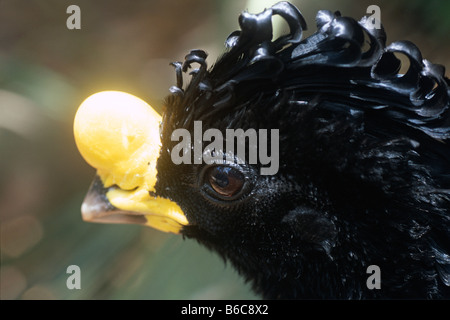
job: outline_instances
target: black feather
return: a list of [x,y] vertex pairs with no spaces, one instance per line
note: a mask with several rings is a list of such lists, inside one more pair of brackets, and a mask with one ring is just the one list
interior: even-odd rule
[[[183,64],[175,64],[178,81],[167,100],[161,131],[163,148],[158,164],[158,192],[178,202],[191,222],[183,231],[186,236],[195,238],[233,263],[265,298],[450,298],[450,96],[449,81],[444,75],[444,67],[423,59],[418,48],[412,42],[400,41],[387,45],[384,28],[372,29],[365,18],[359,21],[327,11],[319,11],[316,18],[317,32],[302,40],[305,22],[298,9],[284,1],[256,15],[244,12],[239,19],[241,30],[232,33],[226,42],[227,50],[209,70],[206,63],[206,53],[200,50],[191,51]],[[171,133],[176,127],[192,130],[194,121],[202,121],[205,128],[252,128],[280,129],[280,171],[274,176],[260,176],[255,166],[245,165],[252,190],[246,197],[227,205],[205,199],[200,190],[198,181],[203,165],[175,165],[170,161]],[[382,290],[369,290],[366,285],[366,268],[373,264],[380,266],[382,273]],[[272,15],[278,15],[285,19],[291,29],[288,35],[272,40]],[[404,54],[409,60],[409,69],[403,74],[399,74],[401,63],[395,54]],[[188,72],[196,63],[199,67],[190,71],[192,79],[184,89],[180,71]]]

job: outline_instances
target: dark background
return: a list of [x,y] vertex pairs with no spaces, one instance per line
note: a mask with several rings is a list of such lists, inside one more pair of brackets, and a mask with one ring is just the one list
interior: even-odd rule
[[[238,28],[238,14],[245,9],[255,13],[277,1],[161,0],[69,0],[0,0],[0,139],[1,299],[257,299],[234,270],[217,256],[193,241],[184,241],[181,237],[138,226],[92,224],[81,221],[80,208],[85,193],[95,172],[81,158],[75,146],[72,131],[73,118],[79,104],[90,94],[104,90],[118,90],[130,92],[146,100],[156,109],[160,109],[169,87],[175,83],[175,74],[169,62],[183,60],[186,53],[195,48],[205,49],[209,54],[209,65],[221,53],[227,35]],[[305,16],[309,29],[306,36],[315,30],[314,16],[319,9],[338,10],[344,15],[361,18],[370,4],[377,4],[381,10],[381,19],[388,35],[388,42],[407,39],[417,43],[426,59],[449,67],[450,1],[422,0],[374,1],[324,0],[293,1]],[[81,30],[68,30],[66,9],[73,3],[81,8]],[[66,286],[68,265],[78,265],[81,269],[81,290],[69,290]]]

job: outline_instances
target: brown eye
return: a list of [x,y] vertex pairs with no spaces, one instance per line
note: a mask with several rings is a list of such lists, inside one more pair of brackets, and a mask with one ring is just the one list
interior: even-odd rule
[[213,190],[219,194],[223,197],[231,197],[239,193],[244,185],[245,179],[244,175],[239,171],[231,167],[225,166],[215,166],[209,170],[207,178]]

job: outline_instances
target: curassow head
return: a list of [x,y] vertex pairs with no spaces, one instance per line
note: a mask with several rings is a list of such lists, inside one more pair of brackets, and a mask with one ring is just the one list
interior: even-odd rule
[[[367,17],[359,21],[327,11],[319,11],[316,18],[317,32],[302,40],[306,23],[297,8],[286,2],[281,2],[259,14],[242,13],[239,18],[240,30],[232,33],[226,41],[226,52],[208,69],[204,50],[191,50],[183,63],[175,62],[177,85],[172,87],[161,116],[138,98],[119,92],[99,93],[87,99],[79,108],[74,127],[77,146],[87,162],[97,169],[97,175],[82,207],[83,219],[96,222],[138,223],[193,238],[227,259],[265,298],[449,298],[450,292],[450,91],[443,67],[422,59],[419,49],[412,42],[402,41],[387,45],[383,27],[376,29]],[[382,273],[382,289],[367,288],[367,267],[377,265]],[[279,14],[287,23],[291,32],[273,40],[271,18]],[[409,69],[403,74],[399,74],[401,64],[396,54],[404,54],[409,60]],[[183,73],[192,75],[189,84],[183,85]]]

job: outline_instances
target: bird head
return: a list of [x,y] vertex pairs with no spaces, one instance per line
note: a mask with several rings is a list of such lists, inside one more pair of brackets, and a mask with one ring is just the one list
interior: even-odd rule
[[[229,260],[267,298],[285,298],[438,297],[449,290],[449,265],[450,149],[449,90],[443,67],[424,60],[415,44],[403,41],[386,46],[384,28],[374,29],[366,17],[359,21],[324,10],[316,15],[317,31],[307,38],[301,39],[307,25],[297,8],[286,2],[281,2],[259,14],[242,13],[239,20],[241,30],[233,32],[226,41],[226,51],[210,69],[207,65],[207,54],[201,50],[192,50],[183,61],[174,63],[178,83],[171,88],[161,116],[140,99],[125,93],[107,92],[95,94],[82,103],[75,118],[74,130],[77,146],[85,160],[98,171],[82,207],[83,219],[95,222],[136,223],[194,238]],[[366,285],[366,267],[376,263],[389,277],[385,291],[370,291]],[[289,25],[289,33],[273,40],[271,18],[280,15]],[[405,74],[399,74],[400,62],[396,57],[399,52],[407,57],[411,63]],[[183,85],[183,73],[192,75],[188,86]],[[404,273],[395,270],[400,265]]]

